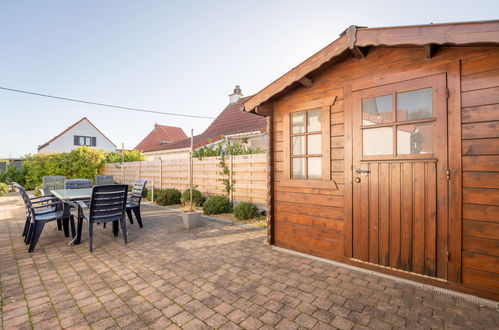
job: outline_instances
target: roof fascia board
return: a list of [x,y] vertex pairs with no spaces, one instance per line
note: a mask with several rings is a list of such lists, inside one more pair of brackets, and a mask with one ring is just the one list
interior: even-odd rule
[[446,24],[436,24],[379,28],[363,28],[352,26],[345,30],[339,38],[267,86],[244,103],[244,110],[250,112],[263,103],[270,99],[324,64],[349,49],[373,46],[399,46],[403,45],[422,46],[429,44],[444,45],[448,44],[460,46],[478,44],[499,44],[499,20],[488,21],[456,23]]

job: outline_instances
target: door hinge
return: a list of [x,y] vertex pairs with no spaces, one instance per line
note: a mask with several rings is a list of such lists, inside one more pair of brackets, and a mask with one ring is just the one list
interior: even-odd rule
[[447,251],[446,252],[447,261],[450,261],[450,253],[451,252]]
[[447,180],[450,180],[450,172],[448,169],[446,172],[446,176]]
[[448,88],[446,88],[445,91],[445,95],[446,99],[450,99],[449,98],[450,93]]

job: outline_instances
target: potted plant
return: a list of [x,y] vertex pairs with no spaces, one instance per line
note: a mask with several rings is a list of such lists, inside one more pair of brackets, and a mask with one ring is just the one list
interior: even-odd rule
[[189,199],[184,201],[188,206],[183,208],[182,218],[185,228],[189,229],[197,227],[203,224],[201,217],[201,213],[193,209],[193,130],[191,130],[191,144],[189,168],[189,180],[190,178],[189,187]]

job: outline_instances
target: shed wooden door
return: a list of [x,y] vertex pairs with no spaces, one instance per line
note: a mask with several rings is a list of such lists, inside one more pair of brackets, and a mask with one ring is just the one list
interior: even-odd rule
[[352,96],[353,176],[353,231],[352,250],[353,258],[361,261],[434,277],[447,278],[447,215],[448,211],[447,184],[447,122],[446,81],[445,74],[441,74],[354,92]]

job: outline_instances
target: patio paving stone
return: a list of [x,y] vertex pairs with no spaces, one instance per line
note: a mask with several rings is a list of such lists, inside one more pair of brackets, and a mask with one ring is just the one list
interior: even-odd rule
[[85,225],[82,245],[68,247],[68,239],[51,224],[47,224],[34,254],[29,254],[20,234],[24,223],[24,210],[17,195],[0,198],[0,287],[1,293],[0,328],[29,329],[63,328],[70,329],[144,329],[272,329],[396,329],[400,328],[423,329],[437,328],[458,329],[499,329],[499,311],[456,298],[341,267],[273,250],[265,242],[265,230],[208,220],[204,226],[190,230],[183,229],[179,214],[165,209],[143,205],[144,228],[128,224],[129,243],[125,245],[121,236],[114,237],[110,228],[95,227],[94,253],[89,253]]

